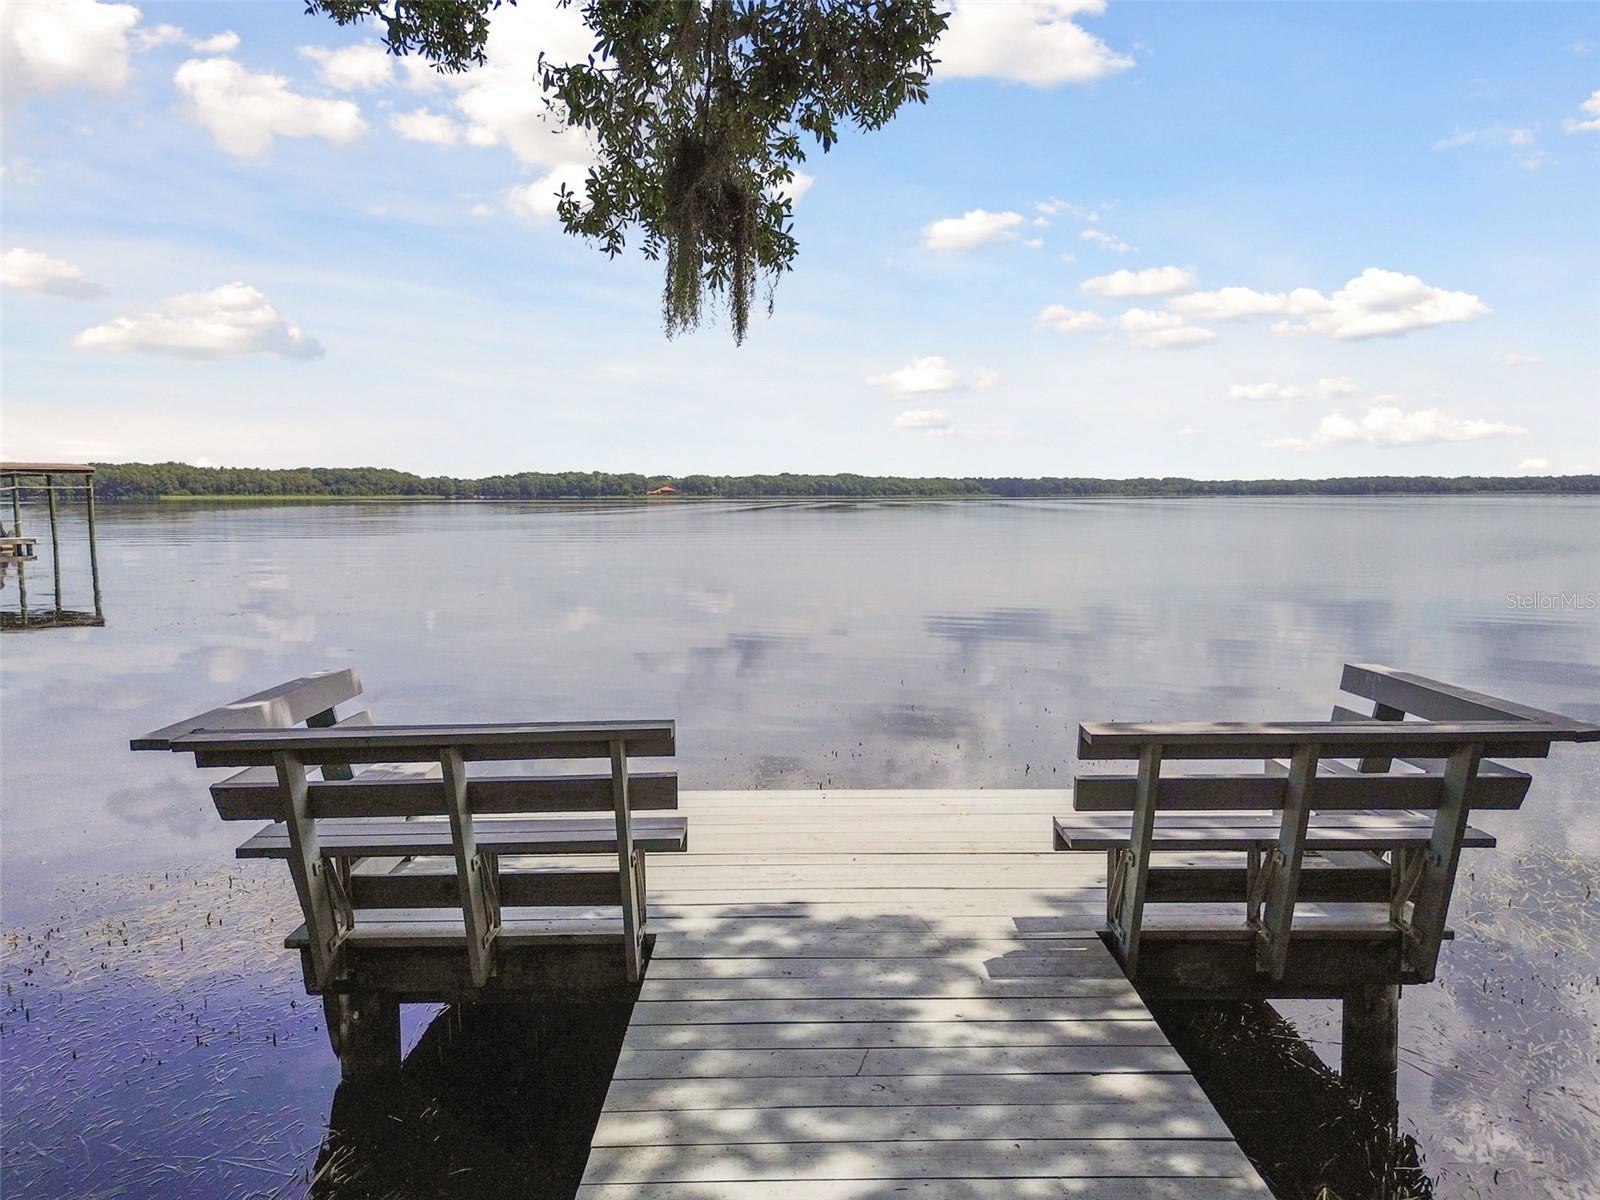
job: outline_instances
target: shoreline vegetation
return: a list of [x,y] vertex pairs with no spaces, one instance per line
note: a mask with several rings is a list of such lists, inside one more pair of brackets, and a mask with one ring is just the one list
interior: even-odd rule
[[96,498],[112,501],[220,499],[293,500],[643,500],[666,487],[672,499],[894,498],[1223,497],[1527,494],[1600,495],[1600,475],[1534,476],[1358,476],[1321,479],[1202,480],[1179,477],[1114,479],[1085,477],[904,477],[849,474],[659,475],[598,472],[527,472],[478,478],[433,477],[373,467],[268,469],[199,467],[178,463],[145,464],[95,464]]

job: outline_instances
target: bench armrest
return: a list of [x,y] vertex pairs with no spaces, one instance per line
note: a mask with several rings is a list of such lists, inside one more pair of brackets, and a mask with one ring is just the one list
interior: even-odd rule
[[346,668],[317,672],[285,682],[274,687],[234,701],[132,739],[129,746],[133,750],[170,750],[174,740],[197,730],[259,729],[293,725],[324,712],[361,694],[362,686],[355,668]]

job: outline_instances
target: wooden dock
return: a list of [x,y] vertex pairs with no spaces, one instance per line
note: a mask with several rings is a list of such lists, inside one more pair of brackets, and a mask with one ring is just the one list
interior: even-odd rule
[[679,801],[692,829],[689,853],[650,858],[650,919],[656,944],[595,1136],[580,1194],[586,1200],[857,1200],[868,1197],[982,1198],[1075,1196],[1207,1198],[1266,1192],[1260,1179],[1094,931],[1105,921],[1103,857],[1052,853],[1052,816],[1070,810],[1070,792],[1030,791],[899,791],[689,792]]

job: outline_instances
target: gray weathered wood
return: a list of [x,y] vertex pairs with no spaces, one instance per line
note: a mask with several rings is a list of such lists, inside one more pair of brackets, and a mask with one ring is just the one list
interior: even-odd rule
[[[200,730],[264,729],[291,726],[317,713],[360,695],[361,684],[357,673],[352,667],[312,673],[204,712],[133,739],[129,744],[133,750],[171,750],[173,740]],[[272,766],[270,755],[256,760],[252,765]]]
[[1486,754],[1498,757],[1546,757],[1552,740],[1585,741],[1600,739],[1600,728],[1570,721],[1562,725],[1507,720],[1439,722],[1381,722],[1360,726],[1345,722],[1280,722],[1086,723],[1080,726],[1078,758],[1085,761],[1137,759],[1143,745],[1158,741],[1168,759],[1265,759],[1281,756],[1304,744],[1318,744],[1327,758],[1359,758],[1377,751],[1399,757],[1438,757],[1467,739],[1481,743]]
[[273,753],[291,749],[309,766],[326,762],[353,763],[434,761],[442,749],[458,749],[465,761],[609,758],[612,741],[622,740],[634,756],[670,756],[674,754],[674,726],[671,722],[607,721],[582,724],[555,722],[376,726],[355,733],[337,729],[304,730],[251,728],[237,732],[195,732],[169,739],[172,750],[195,754],[197,766],[251,766],[270,762]]
[[1260,868],[1266,873],[1263,906],[1258,934],[1258,965],[1274,979],[1282,978],[1286,964],[1307,832],[1315,800],[1316,778],[1319,749],[1316,745],[1303,745],[1296,748],[1288,776],[1289,791],[1282,811],[1279,838]]
[[499,925],[495,855],[493,849],[482,850],[476,838],[472,813],[469,805],[465,764],[458,749],[449,746],[442,751],[440,761],[447,802],[447,812],[465,929],[465,946],[474,986],[483,986],[494,971],[494,941]]
[[[1333,761],[1319,763],[1318,810],[1433,809],[1444,801],[1443,771],[1425,759],[1427,773],[1382,775],[1381,784],[1368,776],[1342,771],[1343,764]],[[1282,808],[1287,789],[1285,776],[1240,772],[1163,776],[1157,800],[1157,808],[1163,812]],[[1132,811],[1138,781],[1135,774],[1080,775],[1075,782],[1073,805],[1074,811]],[[1525,773],[1493,763],[1494,771],[1482,779],[1482,795],[1474,801],[1474,808],[1515,809],[1521,806],[1532,778]]]
[[[1585,725],[1566,716],[1492,696],[1423,676],[1375,664],[1347,664],[1343,670],[1339,690],[1377,702],[1399,712],[1436,722],[1510,719],[1528,721],[1568,728]],[[1599,734],[1600,727],[1586,726]]]
[[[538,817],[522,819],[494,818],[475,821],[477,844],[489,852],[506,855],[601,854],[617,851],[616,827],[613,821],[599,818]],[[454,855],[450,825],[437,821],[341,820],[319,820],[321,854],[326,857],[407,856]],[[671,852],[681,850],[687,841],[687,825],[684,817],[655,817],[638,819],[634,844],[653,851]],[[267,826],[238,847],[236,855],[241,858],[279,858],[288,856],[292,846],[282,825]]]
[[1424,980],[1433,978],[1465,837],[1482,748],[1476,744],[1466,744],[1452,755],[1445,770],[1449,801],[1437,810],[1430,843],[1420,854],[1420,869],[1410,915],[1399,918],[1405,933],[1407,966]]
[[310,936],[309,949],[317,991],[327,988],[342,970],[341,946],[351,924],[348,913],[336,899],[332,882],[336,877],[322,858],[316,822],[312,819],[306,805],[306,769],[291,752],[278,755],[274,764],[280,787],[289,866]]
[[[445,796],[435,763],[395,764],[413,771],[363,772],[348,782],[309,782],[309,799],[312,811],[319,818],[436,816],[444,812]],[[475,814],[486,815],[518,813],[612,811],[611,775],[607,774],[586,775],[523,775],[474,777],[468,780],[469,801]],[[255,767],[246,769],[212,786],[211,793],[219,814],[224,820],[269,819],[275,814],[276,786]],[[678,780],[674,772],[641,772],[630,775],[630,806],[637,811],[672,810],[677,808]]]

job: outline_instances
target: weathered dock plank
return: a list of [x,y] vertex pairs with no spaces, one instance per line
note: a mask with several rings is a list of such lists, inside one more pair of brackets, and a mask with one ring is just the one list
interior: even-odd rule
[[1051,854],[1051,815],[1071,810],[1069,792],[683,792],[679,807],[691,824],[690,853],[650,861],[653,953],[593,1143],[580,1194],[584,1200],[846,1200],[1095,1196],[1115,1200],[1234,1197],[1265,1194],[1257,1175],[1094,931],[1105,918],[1101,859]]

